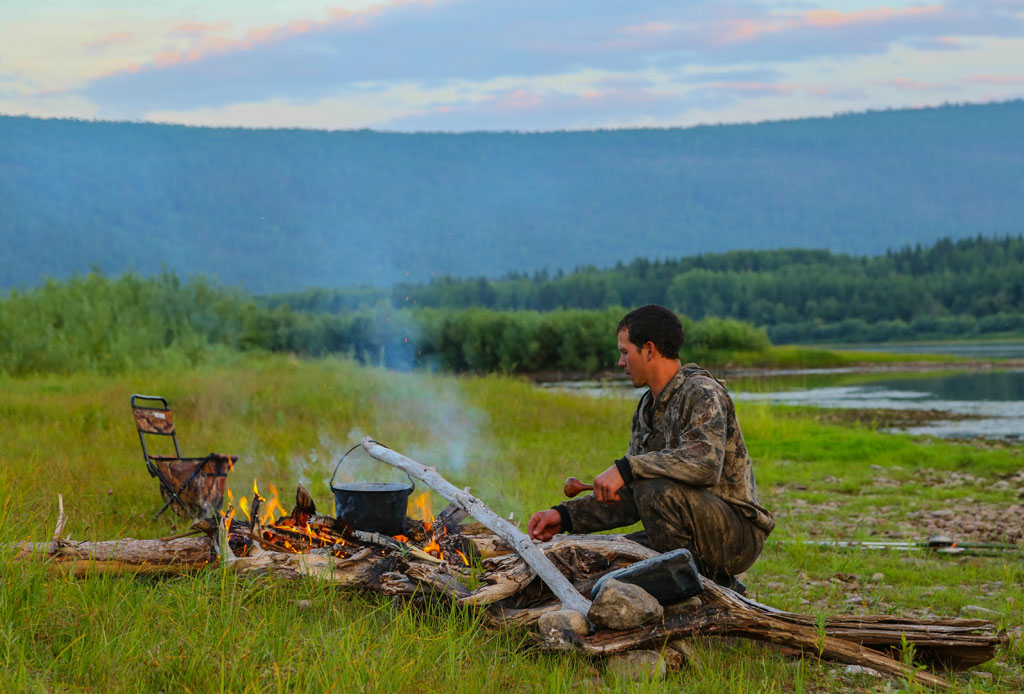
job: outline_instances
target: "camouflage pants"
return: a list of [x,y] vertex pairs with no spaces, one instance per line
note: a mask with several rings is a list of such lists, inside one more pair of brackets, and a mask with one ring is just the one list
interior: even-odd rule
[[[584,508],[577,506],[573,510],[578,524],[588,526],[619,527],[641,520],[645,531],[628,536],[662,553],[683,547],[691,550],[701,574],[717,580],[746,571],[762,553],[766,533],[720,498],[705,489],[692,487],[671,479],[660,477],[637,480],[619,490],[621,501],[605,505],[590,496]],[[608,525],[612,518],[622,522]]]

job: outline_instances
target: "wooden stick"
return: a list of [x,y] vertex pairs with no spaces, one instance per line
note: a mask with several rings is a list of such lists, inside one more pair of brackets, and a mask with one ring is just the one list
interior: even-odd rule
[[371,457],[393,466],[422,481],[448,501],[460,507],[496,534],[508,541],[511,546],[548,586],[566,609],[577,610],[586,616],[592,603],[582,596],[576,589],[532,542],[528,537],[488,508],[482,501],[465,491],[460,490],[443,478],[438,472],[383,446],[368,436],[360,443]]
[[205,537],[168,540],[155,539],[145,540],[126,538],[120,540],[71,542],[63,539],[55,551],[51,543],[21,543],[15,560],[46,561],[54,572],[79,576],[126,573],[131,574],[174,574],[207,567],[212,560],[211,541]]
[[882,673],[904,678],[912,676],[916,681],[931,686],[950,687],[950,683],[945,679],[925,671],[916,671],[901,662],[854,642],[836,638],[814,628],[793,624],[772,615],[721,605],[715,605],[701,610],[695,615],[680,614],[666,619],[663,623],[630,632],[603,631],[581,639],[584,652],[594,655],[606,655],[664,643],[675,638],[695,635],[740,636],[800,648],[808,652],[817,653],[824,659],[870,667]]

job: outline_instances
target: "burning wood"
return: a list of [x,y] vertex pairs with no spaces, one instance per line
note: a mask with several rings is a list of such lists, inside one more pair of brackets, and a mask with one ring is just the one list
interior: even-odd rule
[[[193,527],[198,537],[75,543],[64,537],[63,501],[52,541],[19,545],[18,559],[47,561],[56,570],[79,575],[116,572],[169,573],[200,569],[218,561],[239,573],[270,574],[286,578],[313,577],[341,586],[357,587],[419,602],[429,598],[447,601],[454,607],[481,609],[488,624],[534,626],[543,617],[574,603],[585,618],[596,581],[612,571],[658,555],[654,551],[619,536],[559,536],[548,542],[524,546],[520,532],[491,512],[480,500],[451,486],[432,468],[414,473],[453,503],[434,519],[424,494],[411,501],[423,518],[405,520],[406,534],[392,536],[351,528],[329,516],[319,515],[311,494],[300,485],[292,511],[285,515],[272,485],[270,501],[261,497],[254,482],[251,502],[242,496],[217,520],[198,521]],[[592,655],[604,656],[661,646],[668,640],[693,635],[731,635],[790,645],[831,660],[867,666],[903,678],[912,671],[903,663],[890,657],[904,643],[912,643],[919,658],[954,668],[966,668],[990,659],[1007,637],[984,620],[911,620],[890,616],[838,617],[819,622],[810,616],[783,612],[747,599],[700,577],[701,599],[683,606],[667,606],[664,620],[632,630],[600,630],[589,634],[560,636],[556,643],[538,634],[537,646],[557,650],[573,648]],[[917,681],[938,687],[949,684],[937,675],[919,671]],[[485,523],[459,523],[469,514]],[[395,454],[374,444],[373,454]]]

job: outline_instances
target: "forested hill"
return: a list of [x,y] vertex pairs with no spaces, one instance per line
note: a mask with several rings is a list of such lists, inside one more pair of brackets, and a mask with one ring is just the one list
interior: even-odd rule
[[392,307],[456,309],[479,307],[501,311],[576,309],[599,309],[655,303],[667,305],[694,319],[728,317],[763,327],[775,343],[836,341],[877,342],[895,339],[973,337],[1024,334],[1024,235],[994,239],[942,239],[929,246],[906,247],[873,257],[836,254],[821,250],[734,251],[663,261],[637,260],[608,269],[583,268],[564,275],[520,274],[497,280],[439,277],[425,285],[400,284],[389,290],[316,289],[262,297],[267,305],[320,313],[340,313],[375,305],[389,297]]
[[1024,207],[1024,101],[883,112],[760,124],[677,129],[539,133],[414,134],[189,128],[180,126],[0,117],[0,237],[6,262],[0,263],[0,287],[38,284],[42,277],[64,277],[97,265],[109,274],[158,272],[162,266],[186,275],[201,273],[260,292],[427,280],[434,275],[477,276],[614,263],[638,257],[658,259],[737,249],[820,248],[849,253],[876,253],[916,242],[1021,233]]

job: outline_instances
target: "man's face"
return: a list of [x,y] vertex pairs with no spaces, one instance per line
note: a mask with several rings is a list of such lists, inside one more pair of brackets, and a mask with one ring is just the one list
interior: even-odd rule
[[620,356],[618,366],[622,368],[634,387],[641,387],[647,385],[648,376],[647,371],[647,360],[643,351],[630,341],[627,328],[618,332],[618,348]]

